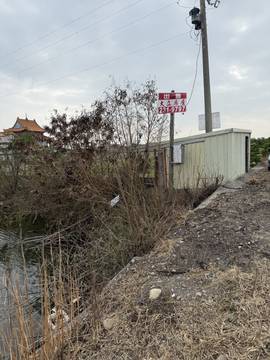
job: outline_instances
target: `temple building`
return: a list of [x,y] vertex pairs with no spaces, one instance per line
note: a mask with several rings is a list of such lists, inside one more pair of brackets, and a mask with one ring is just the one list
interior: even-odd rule
[[45,131],[43,128],[38,125],[35,119],[34,120],[30,120],[26,118],[21,120],[18,116],[17,119],[13,127],[12,128],[4,129],[2,133],[0,134],[3,136],[12,136],[10,135],[16,136],[22,134],[28,134],[36,136],[42,136]]
[[8,147],[9,143],[19,136],[28,135],[35,136],[33,137],[37,138],[40,143],[43,143],[45,136],[44,134],[45,130],[37,124],[36,120],[30,120],[26,117],[25,119],[20,119],[18,116],[17,119],[13,127],[6,129],[5,129],[1,132],[0,133],[0,158],[2,154],[2,150]]

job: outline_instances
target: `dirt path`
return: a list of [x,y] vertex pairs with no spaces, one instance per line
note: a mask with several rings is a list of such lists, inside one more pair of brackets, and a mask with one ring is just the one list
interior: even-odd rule
[[229,183],[220,189],[215,196],[197,209],[187,220],[184,226],[175,231],[176,247],[173,256],[176,259],[168,259],[169,266],[181,270],[185,272],[195,267],[207,268],[212,263],[225,267],[233,265],[246,266],[256,257],[270,257],[270,172],[265,170],[261,170],[245,177],[242,181]]
[[[99,312],[103,323],[94,339],[90,337],[82,347],[80,359],[110,359],[153,360],[160,359],[169,360],[180,359],[187,360],[204,359],[223,360],[230,359],[255,360],[270,359],[270,185],[270,172],[264,169],[258,170],[233,183],[228,183],[197,209],[189,214],[173,232],[170,238],[163,242],[149,255],[132,261],[105,289],[100,299]],[[148,297],[152,288],[158,289],[159,296],[154,300]]]

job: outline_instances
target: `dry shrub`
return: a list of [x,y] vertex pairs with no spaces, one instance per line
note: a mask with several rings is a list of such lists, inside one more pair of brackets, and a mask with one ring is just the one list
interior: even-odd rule
[[185,201],[187,206],[191,206],[192,208],[196,208],[200,203],[206,199],[221,185],[223,181],[223,177],[219,175],[213,176],[215,177],[205,178],[201,177],[199,173],[198,175],[196,184],[194,188],[186,187],[184,190],[185,197]]
[[91,217],[92,209],[101,208],[102,210],[112,196],[114,184],[111,177],[110,170],[106,172],[96,166],[97,162],[102,161],[106,162],[106,154],[103,159],[99,157],[84,159],[81,155],[74,153],[55,154],[48,150],[35,155],[30,162],[29,171],[21,181],[22,185],[17,192],[13,203],[14,209],[14,213],[20,213],[23,218],[31,217],[33,219],[39,217],[43,218],[50,228],[57,228],[66,226],[67,224],[74,223],[87,215]]
[[248,182],[249,185],[258,185],[259,183],[258,179],[254,178],[256,177],[251,177],[249,181]]
[[[23,178],[23,188],[18,192],[14,206],[14,212],[33,219],[40,217],[45,219],[50,228],[57,229],[55,236],[50,236],[50,242],[58,244],[60,228],[61,241],[66,258],[77,267],[80,274],[80,280],[88,285],[94,272],[97,284],[102,284],[108,280],[135,256],[140,256],[151,250],[157,241],[166,235],[175,221],[173,214],[176,208],[182,213],[184,207],[182,195],[170,197],[166,190],[156,187],[149,188],[145,186],[142,174],[145,165],[143,156],[139,153],[118,148],[105,152],[96,153],[86,158],[74,152],[55,155],[47,150],[32,159],[29,175]],[[113,209],[109,202],[119,194],[120,201]]]
[[115,195],[120,195],[120,201],[114,208],[110,208],[108,199],[106,203],[103,199],[103,207],[96,206],[92,211],[86,220],[78,223],[74,228],[61,233],[61,241],[65,255],[77,267],[81,282],[87,285],[89,290],[93,273],[98,286],[103,285],[119,271],[135,256],[142,256],[153,248],[157,241],[166,236],[175,221],[174,211],[176,207],[181,214],[184,210],[180,200],[176,197],[172,200],[167,193],[162,191],[158,188],[146,188],[138,170],[137,163],[125,162],[125,167],[115,168],[113,181],[116,185]]
[[[22,220],[30,217],[34,222],[38,217],[43,218],[50,228],[58,229],[87,217],[94,222],[100,213],[105,213],[109,208],[109,204],[114,196],[119,195],[126,205],[130,206],[127,202],[132,196],[138,196],[138,203],[147,191],[145,187],[141,176],[145,166],[144,159],[140,154],[121,148],[86,153],[78,152],[70,152],[56,153],[50,149],[38,150],[28,158],[27,171],[19,176],[19,184],[14,191],[1,192],[3,199],[3,204],[9,209],[10,215],[20,216]],[[7,173],[7,178],[12,178],[13,174]]]

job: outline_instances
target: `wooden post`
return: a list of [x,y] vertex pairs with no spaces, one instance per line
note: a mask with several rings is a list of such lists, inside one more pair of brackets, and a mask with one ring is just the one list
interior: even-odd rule
[[[169,163],[169,190],[172,191],[174,187],[174,163],[173,165],[174,157],[174,152],[173,154],[174,148],[174,113],[171,113],[170,116],[170,144]],[[172,90],[171,93],[174,93],[174,90]]]
[[154,151],[154,172],[155,186],[158,186],[159,184],[159,168],[158,153],[155,148]]

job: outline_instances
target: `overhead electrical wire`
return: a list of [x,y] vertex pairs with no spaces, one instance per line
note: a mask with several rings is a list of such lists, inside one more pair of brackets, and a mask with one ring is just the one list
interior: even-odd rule
[[154,14],[163,10],[170,7],[170,6],[174,5],[174,1],[170,3],[165,5],[144,15],[144,16],[138,18],[130,22],[115,29],[96,38],[90,40],[77,46],[67,50],[63,52],[59,55],[55,56],[40,62],[33,65],[25,68],[19,71],[18,74],[20,75],[37,67],[44,64],[57,59],[61,56],[68,53],[78,50],[107,37],[116,33],[118,33],[124,30],[149,17]]
[[93,14],[104,7],[114,2],[116,0],[109,0],[97,7],[88,11],[82,15],[77,17],[66,23],[54,30],[44,34],[40,36],[34,40],[21,46],[20,47],[10,51],[0,57],[0,61],[3,58],[18,52],[33,45],[46,38],[71,25],[79,21],[84,18],[88,17],[88,16]]
[[198,47],[198,51],[196,59],[195,70],[194,78],[190,94],[189,98],[186,105],[188,107],[192,99],[194,92],[197,79],[198,73],[198,64],[200,56],[201,50],[201,38],[200,36],[200,41]]
[[180,0],[179,0],[177,1],[176,2],[176,3],[179,7],[189,9],[190,7],[182,5],[180,5]]
[[[190,32],[184,32],[165,39],[155,43],[149,45],[145,47],[139,48],[135,50],[131,51],[127,53],[114,58],[108,61],[89,67],[82,69],[78,71],[67,74],[49,81],[36,83],[35,86],[45,86],[50,84],[64,79],[70,77],[75,76],[79,74],[103,67],[112,63],[114,63],[122,59],[138,53],[143,52],[161,45],[175,39],[188,34]],[[21,93],[19,92],[15,92],[13,93],[6,94],[4,95],[0,95],[0,98],[2,98],[16,95]],[[27,89],[30,90],[32,89]]]
[[113,17],[119,14],[124,11],[129,9],[140,3],[145,0],[136,0],[136,1],[128,5],[123,7],[110,15],[109,17],[107,16],[100,19],[99,20],[84,27],[79,30],[73,32],[39,49],[32,52],[26,54],[10,62],[10,61],[1,65],[1,68],[8,66],[12,63],[17,62],[41,52],[51,47],[69,39],[76,36],[82,32],[87,30],[92,27]]
[[[49,84],[66,78],[72,76],[76,75],[80,73],[89,71],[106,65],[117,61],[125,57],[135,54],[139,52],[145,51],[151,48],[158,46],[163,43],[167,42],[179,36],[184,35],[190,32],[186,32],[177,35],[171,38],[166,39],[143,48],[137,49],[126,54],[120,56],[113,59],[97,65],[83,69],[77,72],[65,75],[49,81],[47,82],[39,82],[33,85],[40,86],[44,86]],[[89,41],[74,48],[67,51],[73,51],[80,48],[85,46],[92,42],[96,41],[110,34],[120,31],[125,28],[132,25],[137,22],[149,16],[154,13],[172,5],[173,4],[168,4],[150,13],[149,13],[138,19],[137,19],[130,23],[122,26],[114,30],[108,34],[103,34],[100,38]],[[113,16],[120,12],[121,12],[128,8],[137,4],[143,0],[138,0],[131,5],[122,8],[112,15]],[[4,95],[0,95],[0,97],[4,97],[19,94],[19,92]],[[87,27],[87,28],[96,24],[94,23]],[[102,19],[98,22],[104,21],[106,19]],[[30,68],[40,65],[37,64]],[[22,71],[30,70],[28,68]],[[82,31],[86,28],[79,30]],[[48,59],[49,61],[53,59]],[[55,59],[56,57],[52,58]]]

